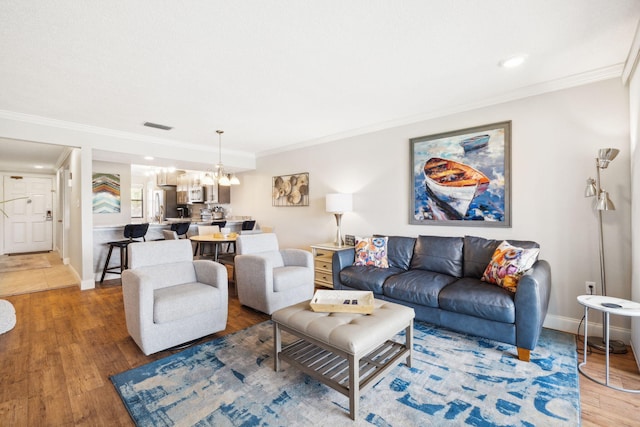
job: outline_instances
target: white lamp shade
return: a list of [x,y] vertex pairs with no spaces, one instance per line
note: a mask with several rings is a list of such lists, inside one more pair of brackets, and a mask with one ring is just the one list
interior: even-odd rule
[[326,194],[326,212],[333,213],[341,213],[348,212],[352,211],[353,207],[352,194],[336,193]]

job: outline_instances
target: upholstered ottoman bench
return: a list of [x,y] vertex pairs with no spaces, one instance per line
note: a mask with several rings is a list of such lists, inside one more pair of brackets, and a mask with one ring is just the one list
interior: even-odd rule
[[[373,314],[341,313],[322,313],[312,311],[308,301],[278,310],[272,314],[274,329],[274,368],[276,372],[280,370],[280,361],[284,360],[309,375],[349,397],[350,417],[355,421],[358,411],[360,394],[375,383],[377,379],[397,365],[400,358],[406,355],[406,364],[411,367],[411,355],[414,312],[413,308],[375,299]],[[301,339],[283,348],[281,343],[281,329]],[[392,340],[393,336],[405,329],[405,343],[399,343]]]

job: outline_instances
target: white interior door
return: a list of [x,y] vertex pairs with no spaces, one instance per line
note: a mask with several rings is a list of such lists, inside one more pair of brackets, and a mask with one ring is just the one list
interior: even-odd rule
[[52,203],[53,197],[52,190],[53,182],[52,178],[36,177],[26,177],[4,176],[4,199],[18,199],[4,204],[3,208],[9,217],[5,219],[4,247],[6,253],[20,253],[52,250],[52,236],[53,226]]

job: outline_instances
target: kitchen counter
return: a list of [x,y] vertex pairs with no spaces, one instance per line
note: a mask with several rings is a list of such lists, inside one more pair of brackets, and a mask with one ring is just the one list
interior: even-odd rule
[[[124,228],[125,224],[119,225],[97,225],[93,227],[93,248],[94,258],[93,263],[94,277],[97,282],[100,278],[109,249],[108,242],[120,240],[124,240]],[[150,222],[149,228],[145,237],[146,241],[161,240],[164,238],[162,230],[169,229],[172,223],[192,221],[188,232],[188,236],[194,235],[198,234],[197,225],[210,225],[212,221],[202,221],[198,218],[193,220],[189,218],[180,220],[176,218],[175,220],[159,222]],[[226,227],[230,228],[233,233],[241,230],[241,225],[245,219],[232,218],[226,220],[227,222]],[[116,249],[112,255],[111,264],[116,266],[119,262],[119,255]],[[107,273],[106,280],[116,278],[120,275]],[[140,220],[131,223],[141,223],[144,221]]]

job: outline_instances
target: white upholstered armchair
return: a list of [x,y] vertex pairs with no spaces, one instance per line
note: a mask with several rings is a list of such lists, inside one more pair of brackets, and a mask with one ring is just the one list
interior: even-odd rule
[[193,260],[191,240],[181,239],[179,240],[162,240],[129,245],[129,270],[125,270],[122,275],[122,284],[126,321],[128,332],[143,352],[147,355],[226,329],[228,309],[228,285],[226,268],[220,264],[209,260]]
[[265,313],[270,314],[279,309],[312,298],[314,291],[314,273],[312,256],[310,252],[299,249],[279,249],[278,241],[276,235],[272,233],[241,235],[236,240],[235,272],[237,291],[240,303]]

